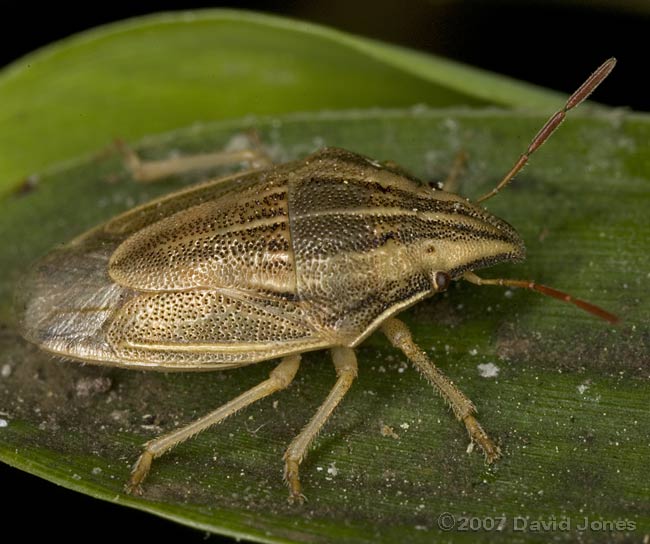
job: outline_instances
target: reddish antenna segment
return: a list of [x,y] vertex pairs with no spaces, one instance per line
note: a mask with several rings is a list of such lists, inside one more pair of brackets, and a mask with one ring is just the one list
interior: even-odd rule
[[500,279],[484,279],[471,272],[465,272],[463,278],[468,281],[477,285],[497,285],[501,286],[526,288],[574,305],[592,314],[613,324],[618,323],[620,320],[617,316],[595,305],[580,299],[578,299],[562,291],[530,281],[524,280]]

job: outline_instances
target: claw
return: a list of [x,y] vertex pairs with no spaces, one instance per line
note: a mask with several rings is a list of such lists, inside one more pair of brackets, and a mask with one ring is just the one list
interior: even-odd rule
[[296,494],[292,491],[289,496],[288,499],[288,503],[292,505],[301,505],[305,503],[307,499],[305,495],[301,493],[300,492]]
[[289,459],[285,459],[285,463],[284,478],[290,489],[290,494],[287,501],[291,504],[303,504],[306,499],[305,495],[301,493],[301,485],[299,477],[299,464],[297,460]]
[[151,465],[153,458],[153,454],[146,450],[140,455],[133,468],[129,481],[125,486],[125,491],[129,494],[140,496],[144,493],[141,484],[150,470]]
[[501,450],[488,436],[474,416],[469,415],[464,418],[464,421],[472,442],[478,444],[485,454],[486,462],[490,464],[497,460],[501,455]]

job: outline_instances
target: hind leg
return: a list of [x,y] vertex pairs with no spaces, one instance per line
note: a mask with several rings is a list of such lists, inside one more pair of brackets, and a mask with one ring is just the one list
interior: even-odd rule
[[285,357],[271,373],[268,379],[247,391],[209,414],[181,428],[147,442],[142,453],[133,468],[130,479],[125,488],[128,493],[142,494],[141,484],[149,471],[153,460],[162,455],[184,441],[209,427],[217,424],[248,405],[288,386],[292,381],[298,369],[300,362],[300,355]]

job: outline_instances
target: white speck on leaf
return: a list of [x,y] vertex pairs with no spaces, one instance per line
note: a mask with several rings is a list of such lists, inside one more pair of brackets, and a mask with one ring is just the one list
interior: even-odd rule
[[8,426],[8,421],[5,419],[1,419],[0,417],[0,428],[3,428]]
[[490,363],[481,364],[477,365],[478,370],[481,377],[488,378],[496,378],[500,370],[495,364],[490,362]]

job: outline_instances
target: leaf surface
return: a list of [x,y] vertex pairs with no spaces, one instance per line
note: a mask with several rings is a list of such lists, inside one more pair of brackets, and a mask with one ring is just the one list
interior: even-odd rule
[[161,14],[121,22],[84,32],[30,54],[2,71],[0,85],[0,194],[45,166],[97,150],[115,138],[130,140],[197,122],[258,115],[351,108],[460,105],[477,106],[491,105],[551,108],[560,104],[554,93],[428,55],[299,21],[242,11],[210,10],[193,12]]
[[[520,265],[504,265],[482,272],[485,277],[533,278],[601,305],[624,319],[614,328],[568,305],[528,292],[458,283],[444,295],[425,301],[402,314],[416,340],[478,406],[480,421],[505,451],[501,461],[488,468],[479,453],[466,454],[467,435],[434,392],[380,335],[373,335],[358,350],[360,377],[314,445],[301,469],[307,504],[300,508],[288,506],[281,474],[283,449],[311,416],[335,380],[328,353],[309,353],[293,385],[182,445],[155,462],[142,499],[123,494],[123,485],[144,441],[202,415],[267,377],[272,362],[225,372],[167,375],[79,365],[55,360],[19,338],[10,296],[32,261],[52,247],[138,203],[187,184],[193,178],[175,179],[155,185],[138,185],[128,178],[116,153],[106,153],[43,172],[35,189],[0,199],[1,263],[4,271],[0,299],[0,460],[89,495],[155,513],[201,529],[263,542],[372,542],[491,541],[491,531],[459,530],[468,517],[504,520],[504,531],[515,539],[575,541],[582,519],[630,520],[635,538],[650,531],[650,512],[647,477],[650,330],[647,309],[650,227],[647,205],[650,192],[650,117],[633,114],[576,112],[505,192],[485,205],[513,225],[527,242],[528,259]],[[324,145],[338,145],[380,160],[393,159],[425,180],[443,179],[460,149],[469,155],[459,191],[471,199],[490,189],[514,161],[545,118],[516,112],[416,109],[273,116],[202,124],[144,140],[137,148],[146,158],[221,148],[253,125],[277,161],[302,156]],[[541,533],[515,531],[516,519],[571,519],[571,530]],[[438,527],[443,512],[453,513],[457,524],[450,534]],[[496,378],[482,377],[480,364],[498,368]],[[587,539],[598,540],[610,534],[591,530]]]

